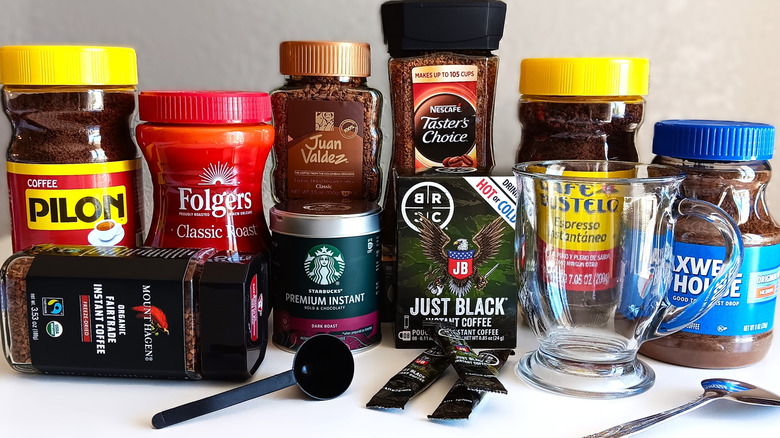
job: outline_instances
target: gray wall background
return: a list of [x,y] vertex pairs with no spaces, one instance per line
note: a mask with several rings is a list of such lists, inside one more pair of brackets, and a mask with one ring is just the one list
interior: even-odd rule
[[[779,2],[768,0],[627,0],[505,0],[509,6],[504,37],[497,55],[501,58],[494,125],[495,150],[498,162],[511,162],[521,134],[517,114],[519,66],[521,58],[547,56],[636,56],[650,58],[651,73],[646,118],[639,137],[640,160],[651,161],[652,125],[659,120],[671,118],[709,118],[755,121],[780,125],[780,49]],[[0,45],[25,44],[79,44],[131,46],[137,49],[140,89],[232,89],[268,91],[282,84],[283,78],[278,71],[278,44],[285,40],[345,40],[371,43],[373,73],[368,83],[388,96],[387,57],[382,38],[379,11],[380,0],[133,0],[0,0]],[[11,254],[6,182],[4,177],[0,181],[0,256]],[[776,175],[767,192],[774,216],[780,220],[780,175]],[[388,162],[392,131],[388,97],[384,109],[384,163]],[[0,143],[10,138],[10,123],[0,117]]]

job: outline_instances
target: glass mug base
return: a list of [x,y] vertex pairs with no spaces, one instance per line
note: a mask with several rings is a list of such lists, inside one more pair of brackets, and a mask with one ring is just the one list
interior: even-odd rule
[[519,362],[516,370],[518,375],[533,386],[556,393],[585,398],[610,399],[632,396],[646,391],[654,384],[655,374],[651,367],[636,358],[632,361],[619,363],[585,363],[558,359],[539,350],[534,350],[524,355]]

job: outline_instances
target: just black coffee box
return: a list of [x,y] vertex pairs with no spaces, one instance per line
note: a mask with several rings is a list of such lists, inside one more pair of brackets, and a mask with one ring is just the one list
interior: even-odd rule
[[516,343],[517,319],[517,291],[514,275],[514,243],[517,188],[511,171],[481,170],[470,168],[442,168],[415,171],[397,170],[394,175],[397,195],[397,259],[394,333],[396,348],[423,348],[435,345],[433,340],[426,332],[422,322],[429,320],[442,320],[452,323],[473,348],[515,347]]

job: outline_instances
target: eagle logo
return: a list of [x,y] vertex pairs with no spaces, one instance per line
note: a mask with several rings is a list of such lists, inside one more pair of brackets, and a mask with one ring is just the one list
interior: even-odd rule
[[423,253],[427,258],[435,263],[429,267],[426,278],[431,280],[427,287],[431,293],[437,296],[441,294],[446,286],[451,293],[458,297],[463,297],[473,288],[481,291],[488,283],[487,277],[498,267],[498,263],[484,276],[479,274],[478,267],[495,258],[501,245],[502,236],[504,229],[503,219],[499,216],[474,235],[472,241],[477,249],[469,249],[468,239],[460,238],[451,243],[457,249],[453,250],[446,249],[451,242],[451,238],[440,228],[431,221],[419,213],[421,248]]

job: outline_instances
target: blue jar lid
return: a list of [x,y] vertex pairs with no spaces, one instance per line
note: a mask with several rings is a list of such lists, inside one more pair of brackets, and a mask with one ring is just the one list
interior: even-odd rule
[[744,122],[701,120],[664,120],[656,123],[653,142],[653,151],[656,155],[660,155],[683,159],[719,161],[744,161],[767,160],[772,158],[774,146],[774,127],[768,124]]

